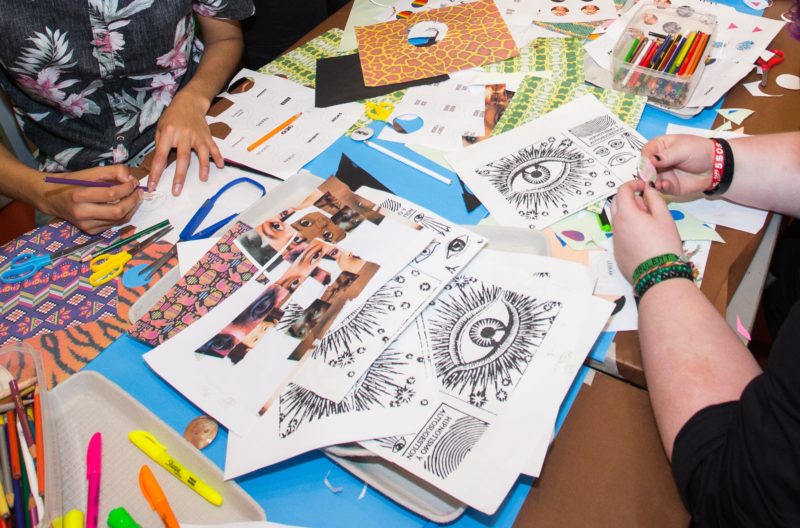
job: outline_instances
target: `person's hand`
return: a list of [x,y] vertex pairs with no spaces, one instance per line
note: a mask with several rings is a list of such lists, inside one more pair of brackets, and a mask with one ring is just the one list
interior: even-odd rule
[[174,147],[177,151],[177,157],[175,175],[173,181],[172,194],[176,196],[180,194],[186,178],[192,149],[196,152],[200,165],[199,177],[201,181],[207,181],[210,168],[210,157],[218,168],[224,168],[223,157],[212,137],[205,116],[209,106],[208,101],[186,90],[178,92],[160,118],[156,128],[155,137],[156,148],[148,182],[148,190],[155,190],[167,162],[168,155]]
[[87,233],[94,234],[101,232],[113,226],[127,223],[133,215],[143,199],[143,191],[137,188],[140,182],[129,173],[128,167],[123,165],[114,165],[87,169],[70,173],[71,178],[96,181],[111,181],[117,184],[110,187],[80,187],[68,185],[55,185],[43,183],[39,186],[39,197],[36,206],[44,212],[66,220]]
[[655,182],[656,188],[664,193],[676,196],[702,192],[710,185],[714,148],[711,140],[697,136],[689,135],[664,135],[656,138],[647,143],[642,150],[642,155],[648,157],[658,171],[658,176]]
[[[674,221],[663,198],[655,188],[642,181],[639,180],[627,183],[620,188],[611,205],[613,233],[614,251],[618,266],[627,280],[631,280],[633,272],[638,265],[650,258],[669,253],[683,255],[682,244]],[[636,193],[643,193],[641,197]]]

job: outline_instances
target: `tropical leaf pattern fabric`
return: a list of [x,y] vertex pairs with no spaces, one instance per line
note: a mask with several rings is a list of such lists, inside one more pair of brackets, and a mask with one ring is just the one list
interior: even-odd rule
[[57,172],[113,163],[123,163],[153,142],[155,124],[176,93],[194,75],[201,56],[202,44],[195,35],[195,16],[235,19],[244,19],[254,12],[253,0],[5,0],[0,5],[0,88],[10,98],[18,122],[24,133],[38,148],[37,157],[42,171]]

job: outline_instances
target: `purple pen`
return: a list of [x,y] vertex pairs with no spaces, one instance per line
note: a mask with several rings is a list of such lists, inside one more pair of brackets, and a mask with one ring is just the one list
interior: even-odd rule
[[[93,181],[51,176],[47,176],[43,179],[46,183],[50,183],[81,186],[84,187],[110,187],[118,184],[120,182]],[[140,185],[136,187],[147,191],[147,186]]]

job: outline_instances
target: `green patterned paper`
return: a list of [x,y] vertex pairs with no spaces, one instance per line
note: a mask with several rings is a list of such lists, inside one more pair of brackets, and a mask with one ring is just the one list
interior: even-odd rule
[[583,44],[581,40],[573,38],[539,38],[533,40],[530,45],[520,50],[520,56],[482,67],[487,72],[509,73],[539,71],[549,71],[553,78],[571,79],[577,82],[582,82],[584,77],[583,64],[584,59]]
[[636,128],[640,119],[646,102],[646,98],[597,87],[575,80],[544,79],[527,76],[520,85],[518,90],[490,135],[495,136],[527,123],[577,98],[587,94],[593,94],[613,113],[632,128]]
[[[316,64],[317,59],[346,55],[351,51],[339,52],[339,45],[342,34],[342,30],[334,28],[276,59],[258,70],[262,73],[285,77],[290,80],[309,87],[315,88]],[[388,101],[398,105],[406,91],[400,90],[373,100],[377,101]],[[364,114],[344,135],[350,136],[353,130],[367,125],[373,121]]]
[[[585,22],[563,23],[556,23],[534,22],[534,25],[559,33],[578,38],[583,39],[587,38],[603,22]],[[618,11],[624,6],[627,0],[613,0],[616,6]]]

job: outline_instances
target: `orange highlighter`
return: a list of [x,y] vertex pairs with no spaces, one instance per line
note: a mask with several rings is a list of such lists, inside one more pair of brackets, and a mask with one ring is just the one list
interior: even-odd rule
[[146,464],[140,468],[139,479],[140,490],[151,507],[163,521],[166,528],[181,528],[158,482],[150,469]]

